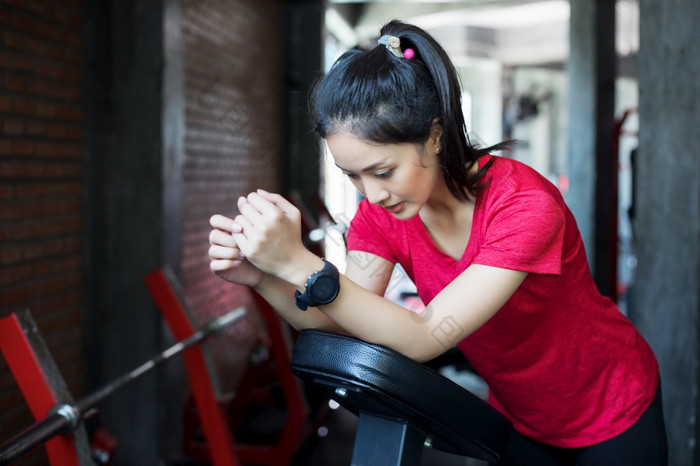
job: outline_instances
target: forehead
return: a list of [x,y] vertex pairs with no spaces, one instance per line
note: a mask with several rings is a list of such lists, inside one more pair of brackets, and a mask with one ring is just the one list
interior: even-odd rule
[[404,160],[412,160],[412,156],[418,155],[418,147],[414,144],[381,144],[371,141],[358,138],[350,133],[340,132],[327,137],[326,141],[329,151],[337,165],[344,170],[358,172],[370,166],[379,164],[398,163]]

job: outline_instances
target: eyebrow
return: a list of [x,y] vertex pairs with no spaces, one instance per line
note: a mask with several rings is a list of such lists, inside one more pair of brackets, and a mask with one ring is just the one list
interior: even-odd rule
[[[362,173],[367,173],[372,171],[380,167],[386,163],[386,162],[387,161],[384,160],[377,162],[370,165],[361,170]],[[340,166],[336,163],[336,167],[345,172],[351,173],[351,171],[347,170]]]

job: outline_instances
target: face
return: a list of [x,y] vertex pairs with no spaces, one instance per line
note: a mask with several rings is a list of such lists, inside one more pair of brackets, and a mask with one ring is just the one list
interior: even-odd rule
[[330,136],[325,140],[336,164],[355,186],[371,203],[379,205],[399,219],[408,219],[418,214],[420,210],[431,198],[438,187],[444,185],[436,150],[439,146],[439,137],[432,137],[421,147],[414,144],[380,144],[356,138],[352,134],[341,132]]

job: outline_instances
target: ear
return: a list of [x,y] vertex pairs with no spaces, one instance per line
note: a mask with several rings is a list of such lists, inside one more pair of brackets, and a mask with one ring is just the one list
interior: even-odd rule
[[429,142],[436,148],[441,148],[443,130],[439,118],[434,118],[431,125],[430,131]]

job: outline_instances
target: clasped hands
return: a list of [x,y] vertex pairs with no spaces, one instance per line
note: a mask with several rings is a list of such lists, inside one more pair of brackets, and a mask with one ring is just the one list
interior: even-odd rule
[[297,279],[296,265],[308,262],[310,256],[315,257],[303,245],[301,237],[301,215],[298,209],[281,195],[267,192],[259,189],[245,197],[239,197],[237,204],[240,213],[233,219],[218,214],[211,217],[210,222],[211,226],[209,255],[211,260],[210,268],[217,276],[234,283],[254,287],[260,283],[266,273],[292,283]]

